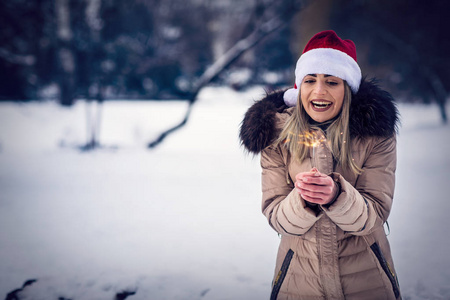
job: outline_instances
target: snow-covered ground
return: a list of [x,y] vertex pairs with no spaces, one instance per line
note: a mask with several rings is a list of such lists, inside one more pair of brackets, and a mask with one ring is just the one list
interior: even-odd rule
[[[22,104],[0,103],[0,300],[29,279],[38,279],[21,293],[24,299],[66,299],[79,300],[114,299],[114,294],[124,290],[137,292],[128,299],[184,300],[197,299],[268,299],[279,238],[270,228],[260,211],[260,176],[259,159],[244,154],[238,140],[239,124],[246,110],[263,92],[259,87],[240,94],[224,88],[208,88],[203,91],[186,127],[171,136],[158,148],[149,150],[144,146],[160,132],[180,120],[187,106],[182,102],[107,102],[104,106],[101,134],[102,149],[91,152],[80,152],[75,147],[84,144],[86,137],[86,104],[80,101],[71,109],[62,108],[52,102]],[[390,240],[404,299],[450,299],[450,219],[447,215],[450,205],[447,186],[450,182],[450,126],[441,126],[436,106],[399,105],[403,123],[399,137],[397,183],[394,204],[390,219]]]

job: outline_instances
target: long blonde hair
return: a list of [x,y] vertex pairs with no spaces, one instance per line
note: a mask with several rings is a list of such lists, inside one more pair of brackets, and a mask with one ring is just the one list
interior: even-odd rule
[[[309,157],[309,147],[317,138],[317,134],[320,130],[318,126],[313,125],[309,123],[309,116],[305,110],[301,101],[299,92],[297,100],[297,104],[292,114],[287,121],[278,138],[275,143],[277,145],[282,144],[287,148],[294,160],[301,162]],[[326,137],[333,156],[343,168],[347,168],[356,174],[360,174],[362,170],[355,163],[352,157],[351,150],[349,123],[350,106],[352,97],[351,89],[348,84],[344,81],[345,92],[341,111],[337,118],[333,120],[326,130]]]

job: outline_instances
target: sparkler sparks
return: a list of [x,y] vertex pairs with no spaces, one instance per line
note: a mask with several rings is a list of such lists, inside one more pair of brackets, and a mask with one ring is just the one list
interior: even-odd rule
[[[312,130],[310,131],[302,134],[298,134],[298,143],[303,145],[307,147],[311,147],[312,151],[311,160],[312,167],[317,167],[318,165],[317,148],[322,145],[322,143],[326,141],[326,139],[324,135],[320,133],[321,132],[316,130]],[[290,142],[290,139],[287,139],[286,142]],[[294,136],[293,132],[291,135]]]
[[322,147],[324,146],[328,147],[331,152],[331,156],[337,155],[337,159],[341,159],[345,161],[350,158],[353,165],[356,160],[352,157],[346,158],[342,158],[340,152],[341,147],[347,147],[347,140],[343,139],[345,138],[344,132],[340,132],[340,137],[337,138],[341,141],[338,141],[339,145],[335,146],[338,149],[333,149],[333,146],[331,145],[332,141],[327,139],[322,131],[318,129],[312,129],[308,131],[301,134],[297,134],[290,132],[284,143],[296,143],[304,146],[311,149],[310,156],[311,164],[312,168],[318,169],[320,159],[318,153],[318,147]]

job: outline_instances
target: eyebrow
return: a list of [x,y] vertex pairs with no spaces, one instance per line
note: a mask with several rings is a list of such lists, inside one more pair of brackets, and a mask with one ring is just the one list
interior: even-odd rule
[[[308,76],[317,77],[317,75],[315,74],[307,74]],[[334,77],[336,76],[325,74],[324,77]]]

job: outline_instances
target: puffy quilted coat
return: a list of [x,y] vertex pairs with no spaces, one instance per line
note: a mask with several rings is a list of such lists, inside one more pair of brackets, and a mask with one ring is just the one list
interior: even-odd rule
[[311,170],[311,160],[307,159],[300,163],[290,157],[290,153],[282,146],[274,147],[273,143],[293,109],[284,105],[282,91],[269,94],[262,100],[255,103],[247,112],[242,123],[240,135],[242,143],[249,152],[260,153],[262,172],[262,210],[272,228],[280,234],[281,240],[277,257],[271,299],[332,299],[365,300],[400,299],[400,291],[388,241],[383,228],[391,210],[395,181],[396,157],[396,128],[398,120],[398,113],[390,94],[380,89],[374,82],[363,79],[358,93],[353,96],[350,111],[350,127],[352,155],[357,165],[364,171],[358,176],[337,164],[327,146],[317,147],[318,169],[329,175],[340,184],[341,192],[335,202],[327,207],[314,205],[303,200],[296,191],[293,184],[296,174]]

